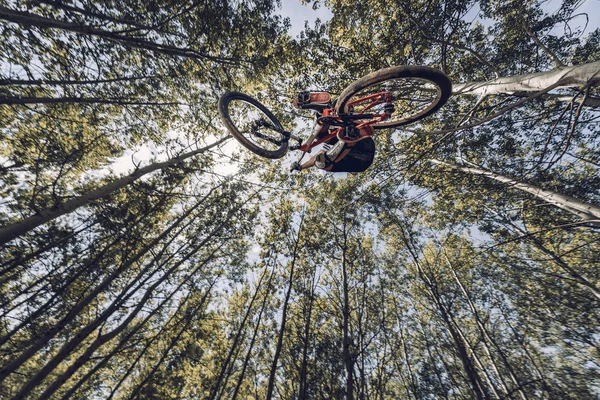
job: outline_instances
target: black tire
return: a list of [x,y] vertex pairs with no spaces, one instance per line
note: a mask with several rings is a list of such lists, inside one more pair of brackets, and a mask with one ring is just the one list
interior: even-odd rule
[[[245,147],[256,154],[266,158],[275,159],[283,157],[287,153],[289,139],[281,132],[285,132],[280,122],[272,113],[272,112],[257,100],[247,95],[237,92],[227,92],[219,99],[218,108],[222,121],[232,135]],[[264,126],[251,128],[259,119],[269,123],[270,127]]]
[[[345,114],[361,114],[360,102],[353,106],[348,104],[354,100],[375,93],[386,91],[393,92],[395,109],[390,119],[371,125],[375,129],[391,128],[412,123],[434,113],[445,104],[452,92],[452,84],[449,78],[442,72],[432,68],[420,66],[397,66],[378,70],[359,79],[347,87],[337,99],[335,108],[338,115]],[[383,103],[363,113],[382,113]],[[410,94],[410,98],[405,97]]]

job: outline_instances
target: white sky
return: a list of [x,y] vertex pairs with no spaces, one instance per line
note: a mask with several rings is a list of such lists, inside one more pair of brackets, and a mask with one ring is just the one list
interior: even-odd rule
[[318,17],[323,22],[328,21],[333,15],[328,8],[321,5],[317,10],[313,10],[311,5],[304,5],[298,0],[281,0],[282,6],[279,13],[283,16],[290,18],[291,28],[289,32],[292,37],[295,37],[303,30],[306,20],[312,25]]

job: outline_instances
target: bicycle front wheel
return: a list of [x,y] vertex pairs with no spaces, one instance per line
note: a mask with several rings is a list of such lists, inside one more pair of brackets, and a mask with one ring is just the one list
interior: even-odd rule
[[371,73],[356,81],[346,88],[337,100],[335,108],[338,115],[347,114],[383,114],[386,103],[382,102],[375,104],[367,97],[381,93],[390,93],[394,110],[390,117],[384,121],[371,125],[376,129],[390,128],[413,123],[432,114],[445,104],[452,92],[452,85],[450,79],[442,72],[432,68],[420,66],[397,66],[387,68]]
[[257,100],[247,95],[237,92],[227,92],[219,99],[218,108],[222,121],[234,138],[245,147],[258,155],[266,158],[275,159],[283,157],[287,151],[289,138],[285,135],[285,131],[279,121],[272,112]]

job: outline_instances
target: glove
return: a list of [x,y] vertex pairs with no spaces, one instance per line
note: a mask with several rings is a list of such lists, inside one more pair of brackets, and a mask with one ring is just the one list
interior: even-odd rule
[[290,167],[290,172],[295,171],[301,171],[302,169],[301,164],[297,161],[295,162],[293,162]]

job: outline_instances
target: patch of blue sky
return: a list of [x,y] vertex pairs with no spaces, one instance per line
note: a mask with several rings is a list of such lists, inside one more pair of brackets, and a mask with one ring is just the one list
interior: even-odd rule
[[310,25],[314,24],[315,20],[319,19],[323,22],[329,21],[333,15],[331,11],[326,6],[321,5],[315,9],[313,9],[312,4],[303,5],[300,0],[282,0],[279,14],[290,19],[291,27],[289,31],[290,36],[297,37],[304,28],[307,21]]

